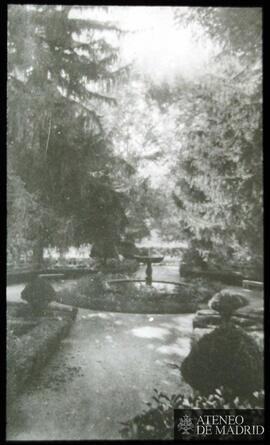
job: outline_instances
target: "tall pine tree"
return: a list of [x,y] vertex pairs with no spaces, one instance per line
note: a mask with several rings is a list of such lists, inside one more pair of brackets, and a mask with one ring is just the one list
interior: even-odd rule
[[[119,196],[108,179],[107,171],[110,166],[112,150],[103,130],[101,117],[98,112],[100,102],[115,105],[115,99],[108,94],[110,86],[125,73],[125,69],[117,67],[117,49],[110,42],[110,35],[120,32],[114,24],[97,20],[71,18],[71,8],[67,6],[46,6],[14,5],[9,7],[8,24],[8,160],[12,174],[7,177],[10,182],[17,178],[17,183],[22,182],[26,192],[25,196],[31,197],[32,209],[27,211],[28,221],[28,230],[24,230],[22,236],[31,241],[35,252],[37,265],[42,262],[42,248],[51,243],[55,245],[67,245],[71,243],[92,242],[96,237],[113,242],[124,228],[126,221],[123,207]],[[18,214],[17,203],[13,193],[9,195],[9,232],[13,234],[15,215]],[[83,209],[90,209],[95,218],[82,216]],[[101,196],[102,206],[96,196]],[[20,225],[16,224],[16,231],[20,230]],[[114,216],[115,211],[119,215],[118,219]]]

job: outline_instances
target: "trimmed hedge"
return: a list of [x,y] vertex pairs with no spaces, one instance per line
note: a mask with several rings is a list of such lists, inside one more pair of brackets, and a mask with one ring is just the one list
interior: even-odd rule
[[[7,285],[12,285],[27,282],[35,278],[40,274],[63,274],[63,276],[55,277],[53,279],[67,279],[80,278],[81,276],[88,275],[92,273],[95,274],[97,271],[89,267],[85,268],[79,267],[66,267],[61,265],[58,267],[54,266],[54,267],[38,270],[40,271],[25,270],[27,271],[17,270],[9,271],[7,274]],[[50,277],[47,278],[50,279]]]
[[30,305],[33,312],[38,315],[42,315],[48,306],[50,302],[56,299],[56,293],[54,289],[50,283],[44,278],[36,277],[31,281],[27,284],[21,293],[21,298],[26,301]]
[[198,278],[200,277],[209,280],[218,281],[224,284],[231,285],[242,286],[242,282],[245,277],[240,273],[236,272],[232,270],[226,270],[222,269],[218,270],[204,269],[197,267],[191,266],[180,262],[180,276],[184,278]]
[[33,376],[38,375],[43,366],[47,363],[48,359],[57,349],[60,341],[65,337],[69,330],[76,315],[77,310],[61,312],[61,317],[53,319],[40,319],[39,325],[29,331],[20,337],[15,336],[11,329],[8,330],[7,341],[7,408],[9,408],[16,399],[17,394],[23,391],[30,378],[33,379]]
[[184,379],[192,388],[197,390],[206,395],[214,391],[215,388],[222,386],[227,390],[242,397],[249,397],[254,391],[263,389],[263,356],[255,340],[242,329],[233,325],[232,323],[227,323],[217,328],[213,331],[201,337],[198,341],[194,343],[189,354],[182,363],[181,368],[181,372]]

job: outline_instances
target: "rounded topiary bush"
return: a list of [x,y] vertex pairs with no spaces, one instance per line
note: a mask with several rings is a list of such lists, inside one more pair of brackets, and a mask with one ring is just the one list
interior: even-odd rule
[[235,291],[228,289],[223,289],[212,297],[208,304],[210,308],[220,313],[223,318],[227,319],[238,309],[247,305],[248,301],[246,298],[239,294],[235,293]]
[[263,385],[263,357],[254,339],[239,327],[235,327],[232,323],[227,323],[202,337],[198,342],[194,343],[190,352],[183,362],[181,368],[181,372],[185,381],[201,393],[205,395],[209,394],[217,388],[222,386],[235,396],[248,397],[256,390],[262,389]]
[[32,309],[35,314],[42,314],[48,306],[50,302],[56,299],[56,293],[50,283],[45,279],[40,277],[36,277],[27,284],[21,293],[21,298],[29,303]]

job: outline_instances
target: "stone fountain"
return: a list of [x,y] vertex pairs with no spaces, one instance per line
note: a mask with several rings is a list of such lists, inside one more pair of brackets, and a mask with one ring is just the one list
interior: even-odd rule
[[143,255],[141,256],[137,255],[132,258],[136,259],[139,262],[147,265],[146,268],[146,273],[145,282],[146,284],[151,286],[152,284],[152,264],[155,263],[161,263],[159,262],[163,261],[164,257],[152,255],[148,254],[150,255]]
[[153,275],[152,265],[163,262],[164,256],[155,253],[151,253],[148,249],[148,254],[134,255],[132,258],[146,266],[144,279],[132,278],[120,278],[108,280],[109,289],[114,297],[116,302],[122,302],[122,307],[125,307],[125,312],[148,313],[189,313],[195,311],[196,307],[188,289],[189,285],[185,282],[164,281],[161,279],[153,279]]

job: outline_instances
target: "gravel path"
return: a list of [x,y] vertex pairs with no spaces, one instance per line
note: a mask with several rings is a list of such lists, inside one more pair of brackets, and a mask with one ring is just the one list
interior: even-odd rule
[[18,399],[12,418],[7,422],[7,440],[53,440],[122,439],[119,433],[120,423],[139,413],[146,407],[145,402],[149,401],[155,388],[171,394],[179,391],[188,394],[191,388],[181,382],[178,371],[169,367],[168,363],[179,363],[189,353],[193,314],[173,315],[120,314],[80,310],[76,321],[67,339],[63,341],[60,350],[52,359],[37,381]]

